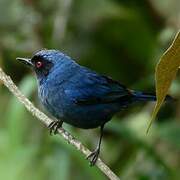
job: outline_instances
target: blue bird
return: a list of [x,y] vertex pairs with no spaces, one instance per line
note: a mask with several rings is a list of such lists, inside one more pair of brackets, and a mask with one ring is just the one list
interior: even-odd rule
[[40,50],[33,55],[31,59],[25,58],[16,58],[31,67],[37,76],[38,88],[38,93],[40,100],[44,106],[57,120],[49,125],[50,133],[54,132],[55,135],[58,128],[61,127],[63,122],[64,122],[79,128],[87,129],[100,127],[100,136],[98,144],[95,150],[87,157],[90,161],[90,165],[94,165],[96,163],[100,150],[101,141],[103,134],[104,125],[109,121],[110,121],[113,115],[135,102],[146,101],[152,101],[156,100],[155,95],[132,90],[128,89],[123,85],[107,76],[101,75],[89,69],[78,64],[68,56],[57,50]]

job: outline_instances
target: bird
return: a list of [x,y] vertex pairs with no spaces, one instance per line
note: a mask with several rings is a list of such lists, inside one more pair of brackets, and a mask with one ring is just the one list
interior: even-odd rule
[[136,102],[155,101],[156,99],[155,94],[132,90],[128,88],[119,82],[107,76],[98,73],[86,67],[80,65],[67,55],[56,49],[42,49],[34,53],[31,58],[15,58],[30,67],[35,73],[38,85],[38,95],[41,102],[45,108],[52,116],[56,118],[49,126],[50,132],[56,134],[58,129],[65,123],[69,124],[78,128],[87,129],[100,128],[100,134],[97,146],[87,157],[91,166],[95,165],[99,155],[105,124],[112,119],[113,115],[128,107]]

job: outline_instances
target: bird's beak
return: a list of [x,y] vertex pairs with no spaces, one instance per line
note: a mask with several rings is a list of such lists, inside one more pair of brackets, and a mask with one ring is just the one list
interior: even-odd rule
[[31,59],[26,58],[22,58],[19,57],[15,59],[18,60],[24,64],[32,67],[33,66],[33,62],[32,64]]

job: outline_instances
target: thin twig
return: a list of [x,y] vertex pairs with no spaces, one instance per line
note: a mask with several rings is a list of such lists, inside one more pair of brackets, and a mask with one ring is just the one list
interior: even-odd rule
[[[30,112],[36,117],[44,124],[48,127],[48,126],[53,120],[51,119],[38,109],[23,95],[14,83],[10,77],[5,74],[1,68],[0,69],[0,79],[3,83],[12,93],[26,108],[29,112]],[[59,133],[68,143],[72,145],[86,156],[87,156],[91,153],[90,150],[85,147],[82,143],[72,136],[72,135],[62,128],[61,127],[58,131],[58,135]],[[120,180],[116,174],[99,158],[97,159],[96,165],[109,179],[114,180]]]

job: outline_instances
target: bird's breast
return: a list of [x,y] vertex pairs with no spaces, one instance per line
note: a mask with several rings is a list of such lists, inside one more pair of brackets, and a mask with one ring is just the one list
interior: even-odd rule
[[38,91],[38,95],[42,104],[48,112],[49,112],[56,118],[61,119],[63,116],[63,101],[62,103],[63,96],[60,88],[55,87],[57,86],[50,85],[47,83],[40,86],[39,87]]

